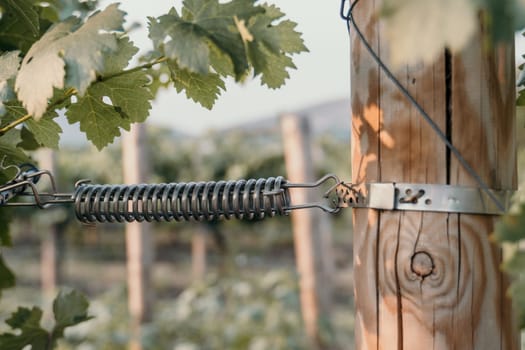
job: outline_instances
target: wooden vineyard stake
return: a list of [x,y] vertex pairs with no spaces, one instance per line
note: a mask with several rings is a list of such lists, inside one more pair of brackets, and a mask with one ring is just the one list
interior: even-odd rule
[[[61,251],[59,246],[60,236],[58,225],[51,223],[46,223],[44,231],[42,235],[41,252],[41,280],[42,292],[45,300],[51,301],[55,296],[60,278],[60,265]],[[57,174],[56,153],[50,149],[43,149],[38,152],[39,168],[50,170],[53,174]]]
[[192,276],[193,280],[198,281],[203,279],[206,273],[207,261],[207,248],[206,243],[209,232],[208,226],[204,225],[198,225],[198,229],[192,236],[191,244],[192,250]]
[[[326,214],[316,210],[297,210],[292,212],[291,216],[293,228],[296,264],[299,278],[301,310],[307,333],[312,344],[319,348],[323,348],[319,325],[329,317],[332,301],[332,290],[333,256],[331,250],[331,232],[323,232],[322,220],[328,220]],[[308,120],[294,115],[284,115],[281,120],[287,176],[288,180],[293,183],[312,182],[315,178],[312,164]],[[320,197],[319,193],[301,190],[291,191],[292,200],[297,203],[310,203],[318,201]]]
[[[151,313],[153,298],[153,291],[151,278],[152,274],[154,249],[149,224],[137,222],[126,223],[127,270],[128,276],[128,304],[131,320],[132,333],[137,337],[133,339],[130,347],[134,350],[140,350],[140,325],[151,319]],[[139,184],[145,181],[148,167],[148,163],[145,153],[145,125],[139,124],[134,124],[129,132],[123,138],[123,160],[124,182],[128,184]]]
[[[354,209],[354,264],[356,313],[355,326],[356,349],[519,349],[519,337],[510,301],[507,295],[508,279],[499,269],[502,259],[501,249],[489,239],[497,218],[493,216],[409,211],[389,211],[366,209]],[[516,185],[515,105],[514,51],[512,41],[492,51],[485,50],[481,31],[463,51],[452,54],[446,52],[432,64],[406,65],[394,72],[396,76],[443,131],[491,189],[514,189]],[[451,154],[410,103],[391,82],[366,50],[355,32],[351,31],[352,145],[352,182],[358,184],[374,182],[397,182],[458,185],[480,187]],[[389,47],[378,15],[380,2],[361,1],[354,11],[354,18],[373,48],[388,65]]]

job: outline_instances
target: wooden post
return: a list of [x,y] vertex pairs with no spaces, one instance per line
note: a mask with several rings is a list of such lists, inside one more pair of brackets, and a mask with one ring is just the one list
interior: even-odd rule
[[[356,209],[354,213],[354,266],[356,318],[355,323],[356,349],[519,349],[519,337],[506,290],[509,282],[499,268],[502,256],[500,248],[488,239],[497,218],[484,215]],[[496,189],[512,189],[516,187],[514,51],[511,39],[506,46],[493,51],[484,50],[481,31],[463,51],[455,54],[444,53],[435,63],[405,66],[395,72],[397,77],[423,107],[490,187]],[[351,41],[352,134],[353,182],[359,184],[370,182],[399,182],[458,185],[479,187],[446,148],[409,102],[393,85],[372,59],[353,31]],[[380,1],[363,1],[354,10],[356,21],[375,50],[388,65],[388,45],[378,16]]]
[[[333,256],[331,252],[331,232],[324,232],[323,220],[327,220],[326,214],[315,210],[300,210],[292,212],[291,216],[293,227],[296,263],[300,278],[300,293],[301,309],[307,333],[312,343],[319,348],[323,348],[322,340],[319,336],[320,321],[328,319],[332,301],[332,290]],[[314,181],[314,172],[312,164],[311,145],[308,120],[294,115],[284,115],[281,120],[287,176],[288,181],[297,183]],[[314,191],[297,190],[291,192],[292,200],[296,203],[318,202],[322,196]]]
[[[42,231],[41,254],[41,279],[42,293],[45,300],[51,301],[55,295],[59,281],[60,271],[60,250],[58,246],[60,239],[60,233],[56,224],[52,223],[46,224],[45,227]],[[43,149],[38,152],[39,167],[44,170],[48,170],[55,176],[57,175],[56,156],[55,152],[50,149]]]
[[204,278],[206,271],[206,243],[209,229],[208,229],[207,225],[203,224],[198,226],[197,231],[192,235],[192,239],[191,243],[192,247],[192,276],[194,280],[201,280]]
[[[151,280],[154,250],[152,238],[150,232],[150,226],[146,223],[133,222],[126,225],[127,266],[128,280],[128,304],[131,320],[132,331],[136,338],[132,345],[132,349],[140,349],[140,324],[150,320],[153,297],[152,281]],[[124,178],[124,182],[129,184],[145,183],[149,166],[145,152],[146,139],[145,125],[135,123],[131,128],[130,132],[124,135],[122,145]]]

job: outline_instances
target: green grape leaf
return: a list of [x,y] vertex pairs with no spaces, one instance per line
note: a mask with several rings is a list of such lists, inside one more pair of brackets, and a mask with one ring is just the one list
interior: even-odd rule
[[2,166],[15,165],[30,162],[29,157],[19,148],[13,144],[4,141],[5,134],[0,140],[0,163]]
[[0,67],[3,67],[0,71],[0,116],[5,114],[6,110],[4,104],[4,102],[15,98],[14,92],[9,81],[15,77],[18,71],[20,63],[20,56],[19,58],[20,51],[16,50],[17,51],[10,51],[0,55]]
[[94,13],[82,25],[80,19],[72,17],[51,27],[30,49],[22,62],[15,84],[15,89],[25,108],[37,120],[41,118],[48,106],[48,99],[52,97],[54,88],[62,89],[65,85],[75,88],[80,95],[84,94],[89,86],[96,78],[96,73],[104,70],[104,53],[113,52],[118,48],[116,36],[111,32],[122,29],[124,13],[118,9],[117,4],[109,5],[104,11]]
[[387,0],[383,2],[382,14],[385,24],[386,42],[396,43],[390,46],[390,64],[395,67],[405,64],[414,64],[420,62],[432,62],[438,55],[442,54],[446,46],[454,52],[462,49],[476,31],[478,24],[478,14],[475,1],[469,0],[447,0],[443,1],[423,0],[406,0],[402,1],[392,0]]
[[33,43],[37,40],[40,33],[39,20],[39,16],[33,5],[33,1],[27,0],[0,0],[0,10],[1,14],[0,21],[0,51],[17,49],[26,52]]
[[258,13],[265,12],[261,6],[255,6],[252,0],[235,0],[225,3],[221,3],[217,0],[186,0],[183,4],[183,15],[179,16],[176,10],[172,9],[169,13],[158,18],[151,18],[149,23],[150,37],[153,41],[156,49],[162,52],[169,58],[177,61],[180,67],[195,73],[205,74],[209,72],[210,56],[210,50],[209,45],[212,43],[230,58],[233,65],[235,77],[239,80],[249,67],[241,35],[235,28],[235,17],[245,20]]
[[19,350],[30,345],[32,350],[45,350],[50,348],[49,345],[50,339],[47,331],[40,327],[40,323],[42,316],[42,310],[36,306],[31,309],[19,307],[6,322],[12,328],[20,331],[20,334],[5,333],[0,335],[0,348],[3,350]]
[[103,101],[103,97],[92,86],[83,96],[79,98],[77,102],[71,105],[66,112],[67,120],[72,124],[80,122],[80,130],[84,132],[89,140],[100,150],[113,141],[115,137],[120,136],[120,127],[129,130],[130,124],[129,119],[125,118],[111,105]]
[[42,146],[37,142],[33,133],[31,133],[24,125],[20,131],[20,141],[16,145],[21,148],[27,151],[32,151],[36,150]]
[[0,71],[0,81],[6,81],[16,76],[18,69],[20,65],[20,61],[21,59],[19,55],[21,51],[15,50],[17,51],[11,51],[4,53],[0,56],[0,67],[3,67]]
[[295,68],[291,58],[284,55],[277,55],[273,53],[264,45],[260,42],[254,41],[247,43],[248,54],[251,62],[254,68],[254,74],[256,75],[261,74],[261,83],[266,85],[270,88],[278,88],[283,85],[289,76],[287,68]]
[[[224,52],[218,47],[214,43],[210,42],[209,49],[210,47],[210,63],[211,67],[215,70],[215,72],[222,76],[235,76],[233,62],[230,56]],[[238,80],[242,80],[242,77],[239,77]]]
[[496,224],[495,228],[494,237],[497,241],[502,242],[517,242],[525,238],[525,202],[519,206],[519,212],[514,214],[508,214],[502,217]]
[[[518,318],[518,321],[520,329],[525,328],[525,276],[522,275],[521,278],[516,278],[512,283],[509,289],[509,291],[512,296],[512,302],[515,307]],[[522,272],[525,268],[525,266],[522,266]]]
[[65,328],[73,326],[93,318],[87,315],[87,311],[89,304],[86,298],[75,290],[68,293],[60,292],[53,302],[53,308],[55,319],[55,325],[52,331],[48,332],[40,326],[42,315],[42,310],[36,306],[31,309],[23,307],[19,307],[6,322],[12,329],[17,330],[17,334],[9,333],[0,334],[0,348],[3,350],[19,350],[30,345],[32,350],[47,350],[55,347],[57,339],[63,336]]
[[[35,148],[31,146],[33,140],[40,146],[58,149],[58,143],[62,129],[53,119],[56,115],[56,113],[47,113],[38,121],[32,118],[27,120],[21,134],[23,143],[18,145],[24,148],[30,150]],[[27,114],[27,111],[20,104],[16,103],[7,103],[6,108],[10,115],[16,119],[21,118]],[[33,135],[28,135],[29,133]]]
[[[14,287],[16,283],[15,275],[13,273],[10,269],[6,264],[3,258],[2,254],[0,254],[0,296],[2,290]],[[9,234],[2,232],[4,228],[0,226],[0,237],[2,240],[2,245],[11,245],[11,240]],[[1,214],[4,210],[0,210],[0,218],[4,214]],[[5,224],[0,224],[2,226]]]
[[113,105],[122,116],[128,119],[132,122],[141,122],[145,121],[149,113],[151,106],[150,100],[154,98],[147,86],[150,82],[146,72],[138,71],[107,79],[96,83],[90,89],[91,95],[101,99],[105,96],[109,97]]
[[273,5],[264,7],[266,11],[264,15],[258,15],[251,18],[248,23],[247,29],[256,41],[261,42],[271,51],[275,54],[288,53],[299,53],[304,51],[308,51],[300,34],[294,28],[298,25],[294,22],[287,20],[274,24],[274,22],[284,16],[280,9]]
[[518,0],[509,1],[491,0],[484,0],[481,4],[484,8],[483,14],[489,19],[483,23],[487,24],[487,29],[490,31],[491,37],[495,42],[502,41],[514,41],[514,32],[522,30],[525,24],[525,2]]
[[53,335],[62,336],[65,328],[76,325],[93,318],[87,314],[89,303],[85,296],[74,290],[73,290],[68,293],[61,291],[54,301],[53,306],[53,310],[56,323],[55,325]]
[[168,64],[171,73],[171,77],[177,92],[185,91],[187,97],[199,103],[204,107],[210,110],[221,92],[221,89],[225,91],[225,86],[224,82],[218,74],[212,73],[205,75],[198,74],[185,69],[180,68],[175,62],[169,60]]
[[147,86],[149,79],[147,73],[143,71],[137,71],[101,80],[91,85],[84,96],[79,97],[78,101],[70,106],[66,113],[70,123],[80,122],[80,128],[86,135],[88,139],[94,143],[97,148],[101,149],[113,141],[115,137],[120,136],[120,127],[129,130],[131,122],[142,122],[148,117],[151,106],[150,100],[154,98]]
[[[11,213],[9,209],[10,208],[0,207],[0,246],[12,246],[12,242],[9,229],[9,224],[11,217]],[[9,277],[9,270],[1,260],[0,262],[0,289],[2,289],[2,281],[8,281],[7,285],[11,280]],[[0,180],[4,180],[2,175],[0,176]],[[12,278],[14,284],[14,275]],[[0,253],[0,260],[2,259]],[[9,181],[6,178],[5,181]]]
[[518,91],[518,96],[516,102],[517,106],[525,106],[525,89],[521,89],[523,90]]
[[41,146],[56,149],[58,149],[59,141],[62,130],[59,124],[54,121],[52,117],[46,115],[38,121],[33,119],[29,119],[25,124],[27,128],[32,134],[36,142]]
[[153,41],[158,45],[163,37],[167,34],[173,39],[164,44],[164,51],[167,57],[177,60],[180,66],[201,74],[207,74],[209,69],[209,50],[207,40],[206,32],[197,25],[192,24],[185,21],[179,17],[174,9],[167,15],[161,16],[157,22],[152,22],[150,31]]
[[131,41],[128,37],[119,37],[117,41],[117,48],[115,52],[107,53],[105,54],[104,67],[102,71],[100,72],[101,76],[111,75],[119,72],[126,68],[133,57],[139,50]]

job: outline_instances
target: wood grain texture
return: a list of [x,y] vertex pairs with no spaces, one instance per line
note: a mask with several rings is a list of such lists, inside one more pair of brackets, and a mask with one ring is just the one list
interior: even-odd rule
[[[518,337],[510,303],[505,294],[508,283],[499,269],[501,254],[498,247],[489,241],[489,236],[493,229],[494,218],[488,216],[354,209],[354,263],[356,318],[356,349],[518,349]],[[481,49],[481,33],[463,52],[448,56],[444,53],[432,64],[421,64],[401,67],[395,70],[396,76],[443,131],[448,131],[453,143],[490,186],[496,188],[514,188],[516,183],[513,52],[511,47],[488,52]],[[446,148],[409,102],[379,69],[356,36],[351,35],[352,138],[352,171],[354,183],[379,182],[402,182],[477,186],[455,159],[448,154]],[[373,47],[388,65],[389,44],[384,41],[383,28],[377,16],[380,1],[361,1],[354,11],[356,21]]]

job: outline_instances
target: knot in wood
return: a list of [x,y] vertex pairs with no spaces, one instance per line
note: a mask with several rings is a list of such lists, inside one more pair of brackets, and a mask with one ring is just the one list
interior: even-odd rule
[[420,252],[416,252],[412,255],[411,262],[411,269],[419,278],[423,279],[432,274],[434,267],[434,261],[429,253],[422,251],[418,251]]

